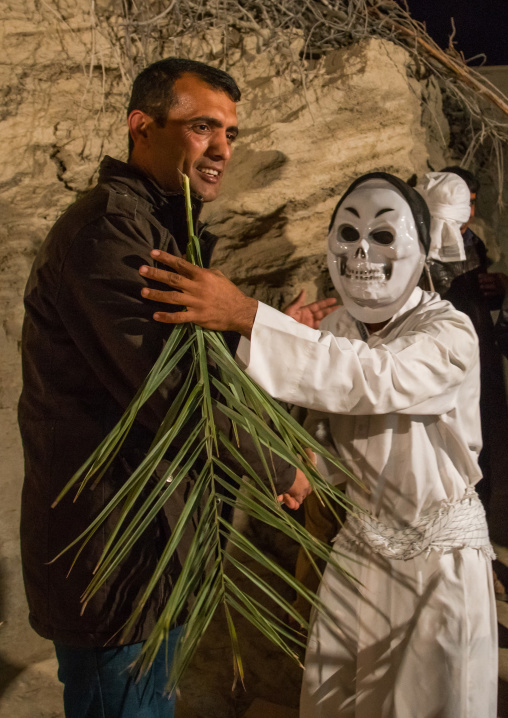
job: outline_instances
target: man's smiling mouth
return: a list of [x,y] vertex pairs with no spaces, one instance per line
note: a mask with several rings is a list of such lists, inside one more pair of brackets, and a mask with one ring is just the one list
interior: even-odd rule
[[201,167],[197,167],[198,171],[203,174],[211,178],[218,178],[221,174],[222,173],[218,170],[211,168]]

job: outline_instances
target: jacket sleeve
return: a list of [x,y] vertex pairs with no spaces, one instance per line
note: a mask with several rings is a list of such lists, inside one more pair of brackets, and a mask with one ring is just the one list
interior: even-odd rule
[[[151,319],[156,306],[141,297],[140,290],[146,283],[137,270],[144,264],[154,265],[150,252],[156,245],[151,236],[133,221],[119,215],[106,215],[82,229],[74,238],[65,256],[60,273],[60,283],[56,301],[60,317],[69,335],[92,371],[121,409],[125,409],[149,371],[163,347],[170,330]],[[139,421],[154,434],[165,413],[169,401],[181,383],[183,366],[178,368],[139,414]]]
[[[66,254],[61,274],[57,300],[60,317],[73,341],[98,379],[123,412],[126,408],[160,353],[171,330],[169,326],[152,320],[158,305],[141,297],[140,290],[147,284],[138,271],[142,264],[154,265],[149,252],[157,245],[148,227],[120,215],[106,215],[81,230],[75,237]],[[137,419],[150,434],[155,434],[171,403],[181,386],[190,365],[190,358],[185,356],[164,383],[139,412]],[[294,478],[295,469],[282,460],[277,460],[276,465],[282,492],[291,485]],[[250,438],[247,434],[243,438],[242,450],[259,462]]]
[[250,342],[242,337],[237,356],[240,364],[255,381],[273,396],[281,400],[319,411],[342,414],[386,414],[395,412],[424,415],[437,415],[449,412],[455,407],[458,390],[467,373],[478,365],[478,339],[468,318],[457,312],[441,319],[435,316],[423,317],[418,329],[374,349],[361,340],[338,337],[327,331],[311,329],[260,303],[254,325]]

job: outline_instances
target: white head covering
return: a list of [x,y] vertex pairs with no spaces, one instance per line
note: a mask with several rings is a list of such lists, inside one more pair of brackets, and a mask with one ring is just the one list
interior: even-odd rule
[[423,197],[427,204],[431,215],[431,226],[430,231],[431,241],[427,257],[444,262],[459,261],[466,260],[463,239],[460,228],[469,219],[471,210],[470,204],[471,200],[470,190],[466,182],[456,174],[447,172],[431,172],[424,175],[417,184],[416,189]]

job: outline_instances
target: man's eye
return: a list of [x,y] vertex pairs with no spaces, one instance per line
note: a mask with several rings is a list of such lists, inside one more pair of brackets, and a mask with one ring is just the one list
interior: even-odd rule
[[236,134],[232,133],[227,133],[227,140],[231,143],[235,141],[237,136]]
[[197,125],[196,125],[194,129],[199,132],[206,132],[210,129],[209,128],[207,124],[202,123]]
[[388,245],[392,243],[394,239],[394,235],[391,231],[387,230],[380,230],[372,233],[373,240],[380,244],[384,245]]
[[342,225],[339,229],[338,233],[340,238],[347,242],[354,242],[359,239],[360,235],[357,229],[350,225]]

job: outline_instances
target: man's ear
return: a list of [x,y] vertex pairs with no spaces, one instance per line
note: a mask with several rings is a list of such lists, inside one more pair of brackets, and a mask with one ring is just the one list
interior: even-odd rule
[[149,132],[149,127],[153,120],[149,115],[140,110],[135,109],[128,115],[128,126],[130,135],[135,146],[141,144],[147,140]]

